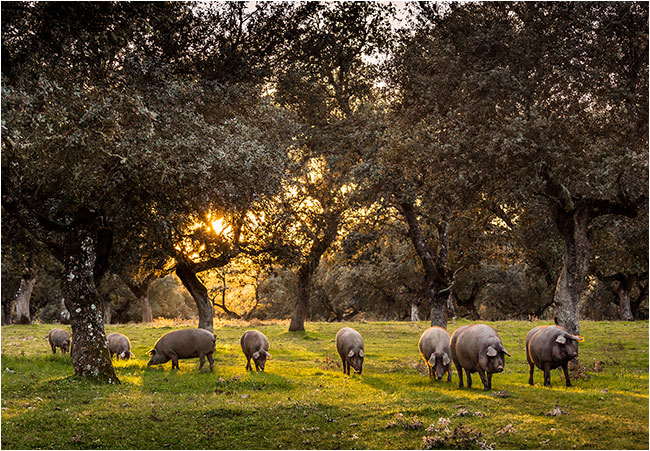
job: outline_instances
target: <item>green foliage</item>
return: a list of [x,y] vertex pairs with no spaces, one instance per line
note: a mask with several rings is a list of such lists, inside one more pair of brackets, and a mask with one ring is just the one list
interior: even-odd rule
[[[121,384],[105,386],[74,379],[69,356],[51,355],[44,337],[51,325],[8,326],[2,327],[2,449],[49,448],[247,449],[420,448],[437,436],[448,445],[479,447],[483,442],[497,449],[554,449],[575,447],[585,449],[646,449],[648,445],[648,322],[582,322],[584,341],[580,347],[580,372],[571,388],[564,387],[560,371],[552,371],[552,388],[542,387],[539,370],[536,374],[537,385],[530,387],[523,346],[527,331],[541,322],[492,322],[512,356],[506,360],[505,372],[494,376],[492,393],[478,388],[458,390],[455,370],[451,384],[430,381],[417,349],[417,340],[429,324],[384,322],[348,324],[361,332],[367,345],[363,376],[344,377],[332,339],[342,324],[312,323],[309,333],[286,333],[286,323],[220,323],[214,328],[217,339],[214,373],[198,373],[198,359],[180,360],[180,370],[170,371],[170,364],[146,368],[147,352],[161,335],[184,324],[107,326],[107,332],[120,332],[130,337],[136,360],[114,362]],[[240,334],[253,326],[268,335],[273,358],[267,362],[267,373],[247,373],[239,344]],[[450,332],[467,322],[450,323]]]

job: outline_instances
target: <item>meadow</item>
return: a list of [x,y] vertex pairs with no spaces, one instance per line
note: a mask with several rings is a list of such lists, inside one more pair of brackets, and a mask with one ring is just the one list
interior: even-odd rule
[[[216,347],[214,372],[198,372],[198,359],[180,360],[180,371],[171,370],[171,361],[162,366],[147,367],[147,352],[162,334],[181,327],[194,327],[194,323],[157,322],[150,324],[108,325],[107,333],[120,332],[130,337],[136,359],[114,362],[120,385],[100,385],[74,378],[69,355],[52,355],[45,336],[54,325],[42,324],[2,326],[1,439],[2,449],[379,449],[463,448],[530,449],[648,449],[648,322],[581,322],[583,342],[580,346],[580,366],[573,371],[572,387],[566,388],[560,370],[552,371],[552,388],[544,387],[542,372],[536,369],[534,386],[529,386],[523,341],[528,330],[542,322],[490,322],[513,357],[506,357],[505,371],[493,377],[493,391],[484,392],[477,374],[472,389],[459,389],[455,368],[451,383],[431,381],[416,346],[420,335],[429,325],[425,322],[306,323],[307,333],[289,333],[285,322],[260,323],[220,322],[215,323]],[[344,376],[335,348],[334,335],[345,324],[355,328],[364,336],[366,353],[363,375]],[[263,331],[270,340],[272,359],[267,362],[266,373],[247,373],[239,342],[240,335],[250,327]],[[468,322],[460,320],[449,323],[449,333]]]

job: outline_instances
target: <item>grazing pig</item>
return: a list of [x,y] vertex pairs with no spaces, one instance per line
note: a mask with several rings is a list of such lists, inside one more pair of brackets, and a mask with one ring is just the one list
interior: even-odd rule
[[471,389],[471,373],[478,372],[486,392],[491,389],[491,379],[493,373],[502,372],[504,367],[504,354],[510,356],[501,341],[496,331],[489,326],[481,324],[462,326],[453,333],[450,344],[451,354],[459,376],[459,387],[463,388],[463,375],[462,371],[464,368],[467,378],[467,386]]
[[448,375],[447,381],[451,382],[451,364],[450,337],[446,330],[439,327],[433,326],[424,331],[419,341],[418,346],[420,353],[427,364],[430,379],[436,376],[437,380],[441,380],[446,372]]
[[550,387],[550,371],[561,366],[564,373],[567,387],[571,386],[568,370],[568,362],[578,356],[578,342],[582,342],[583,338],[577,335],[573,335],[562,328],[557,326],[539,326],[530,330],[526,337],[526,355],[530,371],[529,380],[529,384],[533,386],[533,375],[535,366],[544,371],[544,385]]
[[130,350],[130,342],[128,338],[124,335],[117,333],[112,333],[108,335],[107,339],[111,360],[115,354],[118,360],[121,358],[127,360],[131,357],[136,357]]
[[66,354],[70,350],[71,342],[71,337],[69,333],[62,329],[56,328],[49,331],[46,337],[49,341],[53,354],[57,353],[56,352],[56,347],[60,347],[62,354]]
[[361,374],[362,370],[364,355],[364,343],[360,334],[355,330],[349,327],[344,327],[337,332],[336,341],[337,350],[343,362],[343,370],[344,374],[350,375],[350,365],[354,369],[356,373]]
[[210,371],[213,371],[213,354],[215,347],[216,337],[209,331],[202,329],[182,329],[167,333],[160,338],[149,352],[151,356],[147,366],[158,364],[163,364],[172,359],[172,368],[179,369],[178,360],[199,357],[200,361],[199,371],[201,370],[205,362],[206,355],[210,365]]
[[246,370],[252,371],[252,367],[250,361],[252,357],[257,371],[264,371],[266,359],[272,356],[268,353],[269,345],[268,339],[260,332],[256,330],[249,330],[243,334],[240,341],[243,353],[244,353],[247,360]]

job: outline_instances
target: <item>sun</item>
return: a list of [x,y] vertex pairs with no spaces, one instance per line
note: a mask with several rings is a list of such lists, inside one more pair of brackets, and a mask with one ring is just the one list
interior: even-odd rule
[[225,222],[223,218],[219,218],[212,222],[212,227],[217,235],[219,235],[224,234],[224,235],[228,234],[231,230],[231,226]]

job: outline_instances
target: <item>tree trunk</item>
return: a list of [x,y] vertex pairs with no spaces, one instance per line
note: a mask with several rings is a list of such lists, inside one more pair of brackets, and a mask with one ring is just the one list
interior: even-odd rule
[[70,313],[66,307],[64,297],[60,297],[60,322],[63,324],[70,324]]
[[564,265],[561,271],[554,295],[555,311],[555,323],[573,334],[580,335],[579,314],[579,302],[584,289],[589,269],[589,264],[592,253],[592,248],[587,236],[587,231],[590,219],[588,209],[578,208],[568,212],[561,210],[555,211],[555,220],[559,231],[564,241]]
[[439,234],[440,248],[436,259],[423,234],[413,204],[404,201],[400,205],[402,213],[408,225],[408,235],[423,266],[425,276],[423,292],[423,296],[429,303],[431,310],[431,325],[446,328],[447,324],[447,298],[448,294],[445,290],[449,285],[444,279],[445,268],[448,248],[447,235],[450,226],[444,219],[439,226]]
[[433,284],[434,288],[430,298],[431,326],[435,326],[440,327],[446,330],[447,326],[448,312],[448,303],[449,293],[441,287],[436,287],[436,284]]
[[311,283],[313,272],[313,266],[309,263],[305,263],[300,268],[298,272],[298,296],[289,328],[289,331],[305,331],[304,324],[309,312],[309,305],[311,293]]
[[103,318],[104,324],[109,324],[111,323],[112,315],[112,310],[110,302],[106,299],[103,303]]
[[631,277],[624,276],[619,279],[617,286],[618,285],[615,289],[619,302],[620,312],[622,321],[631,321],[634,319],[632,311],[631,300],[631,293],[633,281]]
[[16,320],[14,321],[18,324],[31,324],[30,307],[30,300],[35,282],[34,272],[31,267],[26,267],[23,272],[21,279],[20,284],[15,296]]
[[196,303],[199,316],[199,323],[198,328],[200,328],[213,332],[213,322],[214,312],[212,304],[209,298],[207,289],[198,278],[195,273],[187,262],[179,261],[176,267],[176,273],[180,280],[191,295]]
[[412,302],[411,305],[411,311],[410,320],[413,322],[421,321],[420,314],[419,302]]
[[385,298],[387,306],[386,313],[385,315],[386,321],[392,321],[396,320],[397,315],[396,312],[396,305],[397,303],[395,299],[391,296],[386,294]]
[[454,321],[457,317],[457,313],[454,305],[452,292],[450,291],[449,295],[447,299],[447,309],[451,316]]
[[153,321],[151,305],[149,299],[147,291],[140,299],[142,315],[141,321],[144,323],[149,323]]
[[95,280],[100,276],[95,274],[98,249],[98,244],[93,238],[93,234],[89,232],[81,236],[79,232],[69,240],[70,246],[65,249],[64,262],[64,274],[62,286],[66,306],[71,315],[72,337],[72,359],[75,375],[111,382],[119,383],[114,371],[108,350],[104,328],[102,309],[103,304],[97,293]]

